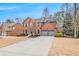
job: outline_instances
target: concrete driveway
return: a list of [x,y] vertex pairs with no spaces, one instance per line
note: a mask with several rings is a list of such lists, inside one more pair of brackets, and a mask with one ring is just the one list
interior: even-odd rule
[[38,36],[40,37],[31,38],[27,38],[29,39],[24,41],[11,45],[6,47],[0,48],[0,55],[5,56],[47,56],[48,54],[49,49],[51,45],[53,38],[53,36]]

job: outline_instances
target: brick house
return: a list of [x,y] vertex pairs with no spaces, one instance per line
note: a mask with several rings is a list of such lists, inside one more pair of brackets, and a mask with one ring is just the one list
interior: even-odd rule
[[27,34],[40,35],[53,35],[54,29],[55,31],[56,23],[44,21],[45,20],[40,20],[36,19],[38,20],[32,19],[28,17],[28,18],[24,20],[23,25],[25,29],[24,28],[24,33]]
[[28,17],[28,18],[24,20],[23,25],[25,29],[24,28],[24,33],[27,34],[40,35],[40,26],[41,26],[39,22],[37,21],[39,20],[32,19]]
[[10,21],[10,20],[5,21],[7,22],[2,23],[2,35],[5,36],[14,36],[18,35],[23,34],[24,29],[23,25],[18,22],[15,23]]
[[10,31],[6,34],[9,36],[15,36],[23,34],[24,28],[22,24],[18,23],[16,24],[11,27],[11,31]]
[[[22,24],[18,21],[18,18],[16,22],[17,23],[10,22],[6,22],[2,24],[2,35],[10,36],[14,36],[23,34],[27,34],[38,35],[45,35],[49,36],[53,35],[54,32],[56,27],[56,23],[54,22],[50,22],[45,20],[39,19],[32,19],[28,17],[28,18],[25,19]],[[1,31],[0,30],[0,32],[1,32]]]

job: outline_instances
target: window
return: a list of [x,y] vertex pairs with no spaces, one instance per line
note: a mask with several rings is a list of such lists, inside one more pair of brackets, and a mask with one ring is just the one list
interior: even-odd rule
[[27,23],[25,26],[27,27]]

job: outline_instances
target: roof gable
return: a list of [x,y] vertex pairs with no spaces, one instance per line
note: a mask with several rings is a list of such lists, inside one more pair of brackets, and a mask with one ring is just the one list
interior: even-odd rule
[[25,19],[23,23],[28,23],[28,24],[36,21],[34,21],[34,20],[28,17],[29,18]]

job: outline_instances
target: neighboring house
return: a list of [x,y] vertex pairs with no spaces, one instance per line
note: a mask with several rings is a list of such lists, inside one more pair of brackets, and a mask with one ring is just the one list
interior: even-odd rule
[[46,36],[50,36],[54,35],[54,32],[56,28],[56,24],[54,23],[50,23],[48,22],[44,24],[41,28],[41,35]]
[[0,35],[2,35],[2,27],[0,27]]
[[24,29],[23,25],[17,22],[18,23],[15,23],[9,20],[8,20],[2,24],[2,35],[5,36],[14,36],[23,34],[24,30]]
[[6,34],[9,36],[14,36],[23,34],[24,28],[22,24],[18,23],[16,24],[11,27],[11,31],[10,31]]
[[7,33],[11,31],[11,28],[14,24],[14,22],[11,22],[8,20],[2,24],[2,34],[3,36],[7,36]]

